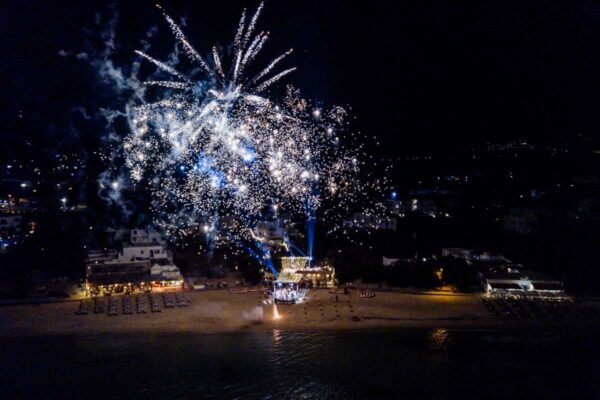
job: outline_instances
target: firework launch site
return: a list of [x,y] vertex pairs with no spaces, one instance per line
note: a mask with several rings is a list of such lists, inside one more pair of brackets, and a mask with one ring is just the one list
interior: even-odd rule
[[[158,312],[152,312],[150,307],[143,314],[134,310],[132,315],[123,312],[121,306],[127,302],[127,296],[111,296],[112,301],[118,303],[116,314],[108,318],[106,313],[93,313],[94,304],[90,304],[89,314],[77,315],[78,302],[65,302],[5,307],[0,308],[0,319],[5,327],[1,336],[77,335],[154,332],[221,332],[245,330],[269,330],[276,329],[296,331],[330,329],[354,329],[441,328],[483,329],[502,328],[537,329],[541,326],[560,329],[590,326],[590,321],[580,319],[576,316],[582,309],[569,306],[562,308],[569,313],[555,318],[550,311],[544,311],[548,318],[541,324],[537,318],[514,318],[494,315],[487,311],[481,302],[481,296],[475,294],[378,292],[376,296],[371,298],[360,296],[360,290],[335,293],[327,290],[311,290],[302,304],[290,305],[279,304],[275,309],[269,298],[258,291],[249,291],[233,294],[228,291],[184,292],[188,306],[168,308],[158,296]],[[109,303],[108,299],[99,297],[98,301]],[[132,295],[132,301],[138,297],[147,295]]]

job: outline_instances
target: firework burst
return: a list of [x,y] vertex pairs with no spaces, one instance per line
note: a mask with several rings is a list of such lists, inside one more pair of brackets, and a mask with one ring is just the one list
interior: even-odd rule
[[[159,7],[184,53],[196,67],[188,74],[141,51],[135,52],[156,66],[165,79],[144,82],[146,86],[159,88],[155,101],[146,101],[131,108],[128,113],[130,132],[123,142],[125,162],[132,180],[149,188],[152,194],[153,209],[157,220],[172,232],[185,233],[201,224],[208,231],[226,226],[227,234],[239,240],[247,239],[251,228],[258,219],[281,212],[294,216],[302,215],[313,218],[319,208],[321,217],[335,216],[355,199],[357,193],[365,194],[365,188],[358,178],[360,145],[349,151],[341,145],[339,136],[346,126],[346,110],[339,106],[327,111],[312,107],[296,90],[288,86],[281,101],[274,102],[268,94],[275,84],[296,68],[279,68],[293,50],[286,51],[252,74],[252,63],[270,37],[268,32],[254,33],[263,7],[261,3],[248,22],[243,12],[230,52],[223,54],[214,46],[207,56],[202,56],[191,44],[179,26]],[[198,69],[202,76],[196,77]]]

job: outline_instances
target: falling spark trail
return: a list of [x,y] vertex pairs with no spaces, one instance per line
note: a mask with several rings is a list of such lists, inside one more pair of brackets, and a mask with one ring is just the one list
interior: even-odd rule
[[266,75],[282,60],[293,52],[292,48],[285,53],[281,55],[276,58],[251,81],[255,82],[259,80]]
[[189,82],[188,78],[171,67],[157,60],[141,51],[135,49],[135,53],[145,58],[154,64],[161,69],[179,78]]
[[154,86],[161,86],[166,88],[181,89],[189,89],[189,84],[183,82],[167,81],[148,81],[144,82],[145,85]]
[[208,74],[213,73],[205,61],[189,42],[187,38],[173,19],[166,14],[160,5],[157,5],[157,8],[163,12],[163,15],[169,24],[176,38],[182,45],[186,53],[190,59],[199,63],[204,69]]
[[248,25],[242,48],[250,38],[251,34],[252,35],[259,17],[261,13],[264,6],[264,2],[261,2],[255,13],[252,18],[250,24]]
[[270,86],[275,83],[286,75],[296,70],[295,66],[282,72],[265,81],[256,88],[257,92],[260,92],[264,90]]
[[234,41],[234,45],[237,50],[240,46],[240,41],[242,37],[243,31],[245,26],[246,10],[244,9],[242,13],[242,15],[239,22],[238,29],[235,36]]
[[219,55],[218,54],[216,47],[213,46],[213,57],[216,69],[218,73],[221,78],[225,78],[225,76],[222,67]]

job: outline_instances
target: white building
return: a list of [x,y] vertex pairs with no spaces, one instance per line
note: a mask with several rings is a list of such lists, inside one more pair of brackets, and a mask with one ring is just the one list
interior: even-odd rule
[[397,263],[400,259],[398,258],[388,258],[384,256],[382,258],[382,265],[385,266],[392,266]]
[[471,259],[473,261],[477,261],[485,263],[509,263],[513,262],[501,254],[492,252],[484,251],[486,252],[473,252]]
[[442,257],[452,257],[465,260],[465,261],[470,262],[471,260],[472,255],[473,251],[463,248],[442,248]]
[[164,244],[165,242],[160,232],[150,229],[134,229],[130,231],[130,238],[131,244],[150,244],[148,243]]
[[180,271],[171,261],[166,258],[158,259],[151,261],[151,266],[150,270],[154,281],[177,281],[182,280],[182,277]]
[[516,295],[542,297],[560,297],[564,296],[563,283],[537,272],[524,269],[522,265],[518,264],[510,264],[500,266],[491,266],[480,269],[479,274],[480,281],[483,288],[487,293],[505,295]]
[[117,255],[115,262],[142,261],[147,260],[164,258],[168,258],[165,242],[160,233],[149,229],[135,229],[130,231],[130,241],[127,243],[123,243],[121,251]]
[[183,278],[179,270],[175,265],[166,247],[166,242],[160,233],[150,229],[135,229],[130,232],[129,241],[122,243],[122,248],[118,251],[114,250],[106,251],[89,251],[86,270],[86,279],[89,289],[93,292],[107,292],[138,289],[145,290],[176,288],[181,287],[183,283]]
[[284,245],[286,236],[286,231],[284,225],[280,221],[274,220],[276,221],[259,221],[255,226],[252,232],[254,239],[270,245]]
[[145,260],[159,258],[167,258],[167,252],[163,245],[158,243],[130,243],[124,245],[121,251],[118,255],[119,261],[126,261]]

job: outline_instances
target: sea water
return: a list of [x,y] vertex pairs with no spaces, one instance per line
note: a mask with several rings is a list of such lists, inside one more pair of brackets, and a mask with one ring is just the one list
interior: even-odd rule
[[0,398],[9,399],[47,398],[52,399],[336,399],[407,399],[496,398],[589,399],[600,398],[600,334],[587,332],[490,331],[433,329],[428,330],[288,332],[283,331],[197,334],[150,334],[0,339]]

